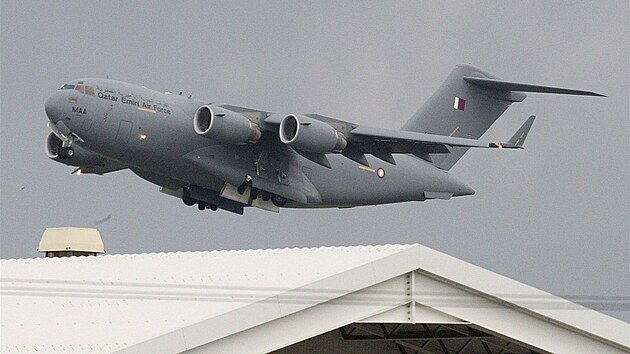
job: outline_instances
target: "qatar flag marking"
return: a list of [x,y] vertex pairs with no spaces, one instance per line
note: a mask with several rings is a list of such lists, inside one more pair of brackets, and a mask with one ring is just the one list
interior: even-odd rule
[[465,107],[466,100],[462,99],[458,97],[455,97],[454,104],[453,108],[459,110],[464,111]]

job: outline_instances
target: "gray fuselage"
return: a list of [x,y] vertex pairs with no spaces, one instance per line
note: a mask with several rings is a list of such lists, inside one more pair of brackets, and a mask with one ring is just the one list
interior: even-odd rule
[[252,111],[248,118],[260,126],[263,137],[255,143],[225,144],[197,134],[193,128],[193,117],[198,108],[207,103],[184,96],[158,92],[147,88],[107,79],[81,79],[69,83],[91,88],[79,91],[61,88],[46,101],[46,111],[49,118],[61,131],[69,131],[79,138],[75,143],[85,149],[104,157],[124,164],[141,177],[153,183],[172,189],[188,186],[196,186],[220,192],[226,183],[237,184],[249,175],[264,185],[275,184],[288,186],[298,184],[308,191],[306,203],[289,199],[288,207],[345,207],[425,200],[442,194],[452,196],[473,194],[472,189],[429,162],[411,155],[397,155],[395,165],[367,155],[369,168],[339,154],[327,154],[331,169],[303,157],[281,142],[278,136],[277,126],[271,126],[263,121],[268,112]]

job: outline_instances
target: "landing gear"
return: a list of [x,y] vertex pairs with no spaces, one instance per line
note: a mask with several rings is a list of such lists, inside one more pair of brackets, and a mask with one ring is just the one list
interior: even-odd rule
[[271,200],[274,205],[278,207],[282,207],[286,204],[287,200],[287,199],[281,196],[274,194],[271,195]]
[[64,160],[73,158],[75,153],[74,149],[71,147],[59,147],[58,151],[58,155],[60,159]]
[[196,204],[197,202],[197,200],[193,199],[190,195],[189,189],[185,188],[183,190],[182,202],[183,201],[185,205],[190,206],[192,206]]
[[251,200],[255,200],[258,197],[259,191],[257,188],[253,188],[252,186],[251,191],[251,192],[250,196]]
[[[261,196],[262,200],[266,202],[271,200],[273,204],[277,207],[282,207],[287,204],[287,199],[283,197],[257,188],[251,187],[249,201],[252,203],[256,201],[259,196]],[[237,192],[240,194],[244,193],[245,189],[248,185],[251,186],[251,181],[249,185],[247,181],[237,188]],[[242,189],[243,193],[241,193],[241,187]]]
[[253,180],[251,176],[247,175],[244,181],[241,185],[237,187],[237,193],[242,195],[243,194],[244,194],[248,186],[251,186]]
[[192,206],[197,205],[198,209],[198,210],[202,211],[207,209],[211,209],[213,211],[217,211],[218,209],[217,205],[206,202],[205,201],[192,198],[190,194],[190,190],[187,188],[183,188],[182,196],[182,200],[184,204],[188,206]]

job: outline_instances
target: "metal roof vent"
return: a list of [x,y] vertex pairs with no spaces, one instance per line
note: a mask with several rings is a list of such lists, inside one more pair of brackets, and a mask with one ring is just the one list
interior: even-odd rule
[[60,257],[83,256],[94,256],[98,253],[105,253],[103,242],[97,229],[89,228],[61,227],[63,228],[47,228],[44,232],[40,241],[38,249],[39,252],[45,253],[46,257]]

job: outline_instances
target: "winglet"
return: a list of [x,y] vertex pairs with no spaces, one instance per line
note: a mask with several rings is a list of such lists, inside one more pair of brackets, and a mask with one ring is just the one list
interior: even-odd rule
[[512,146],[516,148],[522,148],[529,131],[532,126],[535,119],[535,117],[533,114],[519,129],[510,139],[507,144]]

